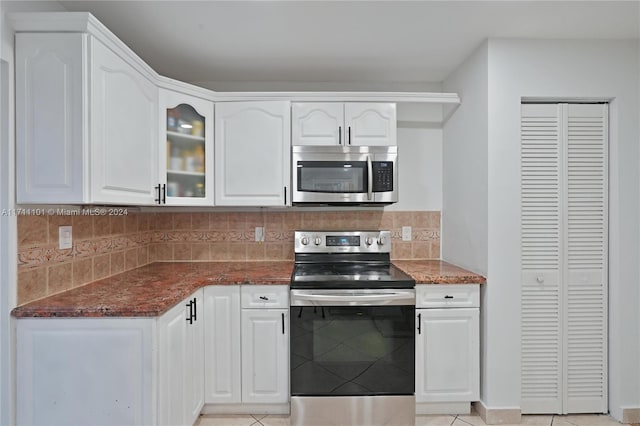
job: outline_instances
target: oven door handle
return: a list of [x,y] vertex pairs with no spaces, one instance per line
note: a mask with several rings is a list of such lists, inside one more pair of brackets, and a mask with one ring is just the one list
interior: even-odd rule
[[415,305],[415,291],[392,291],[365,293],[353,293],[327,292],[319,293],[314,291],[296,290],[291,290],[291,306],[367,306],[390,305]]
[[369,201],[372,200],[373,192],[373,171],[371,157],[370,155],[367,155],[367,162],[368,184],[368,191],[367,195]]

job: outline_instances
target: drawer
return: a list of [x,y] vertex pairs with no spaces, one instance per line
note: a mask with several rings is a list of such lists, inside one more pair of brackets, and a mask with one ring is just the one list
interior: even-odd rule
[[456,284],[454,285],[416,285],[416,308],[466,308],[479,307],[480,303],[479,284]]
[[243,309],[278,308],[289,308],[289,286],[285,285],[241,285],[241,306]]

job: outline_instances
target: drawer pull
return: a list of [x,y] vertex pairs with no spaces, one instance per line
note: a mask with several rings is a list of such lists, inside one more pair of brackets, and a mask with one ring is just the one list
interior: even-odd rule
[[259,296],[259,299],[266,301],[270,300],[269,299],[268,297],[264,296]]
[[452,299],[455,297],[450,295],[445,295],[444,298],[447,299]]

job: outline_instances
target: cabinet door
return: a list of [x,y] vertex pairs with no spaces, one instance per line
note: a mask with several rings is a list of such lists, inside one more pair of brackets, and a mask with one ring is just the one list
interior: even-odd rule
[[156,196],[154,188],[157,184],[157,119],[157,87],[136,69],[95,39],[91,39],[91,78],[92,82],[91,99],[91,168],[92,202],[114,203],[132,205],[152,205]]
[[213,146],[214,136],[213,131],[214,109],[213,102],[169,90],[160,89],[159,95],[160,115],[160,145],[159,155],[160,185],[166,185],[166,200],[163,196],[160,204],[175,205],[189,205],[212,206],[214,201],[213,194]]
[[186,323],[190,309],[184,303],[180,303],[158,319],[159,370],[158,385],[158,425],[177,425],[184,424],[186,395],[185,382],[185,376],[187,372],[186,358],[187,348],[187,330]]
[[479,310],[475,308],[453,308],[451,309],[420,309],[416,310],[418,329],[416,345],[416,402],[453,402],[476,401],[479,396]]
[[152,347],[152,335],[156,325],[154,319],[144,318],[21,318],[16,320],[16,425],[150,425],[156,423],[155,409],[156,403],[155,392],[156,354]]
[[86,53],[87,34],[17,33],[16,38],[16,196],[18,203],[85,203],[85,168],[87,120],[85,115],[87,107],[84,94],[87,86]]
[[292,104],[292,145],[338,145],[344,143],[344,103],[320,103],[300,102]]
[[205,362],[205,403],[241,403],[240,316],[240,286],[208,286],[204,290]]
[[215,204],[229,206],[281,206],[290,204],[290,132],[290,103],[283,101],[271,102],[219,102],[216,107],[215,141]]
[[254,309],[242,309],[242,403],[286,403],[289,398],[289,349],[289,329],[288,310]]
[[348,145],[369,146],[376,146],[397,145],[396,134],[396,105],[393,103],[345,103],[344,112],[346,132],[346,140]]
[[195,423],[204,405],[204,309],[203,290],[199,289],[188,300],[193,302],[193,310],[192,321],[185,321],[186,325],[186,352],[185,357],[186,361],[185,366],[185,397],[186,421],[183,423],[191,425]]

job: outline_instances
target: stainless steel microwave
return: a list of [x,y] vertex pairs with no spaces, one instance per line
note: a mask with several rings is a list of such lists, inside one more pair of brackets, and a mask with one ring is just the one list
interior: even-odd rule
[[397,153],[397,146],[292,146],[292,169],[293,186],[292,201],[294,205],[315,204],[390,204],[398,201],[397,184],[398,180]]

